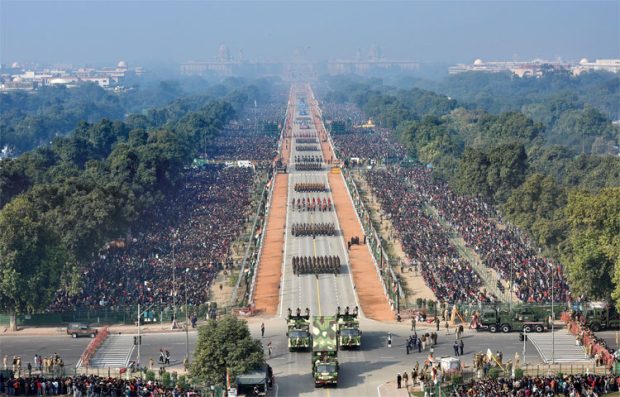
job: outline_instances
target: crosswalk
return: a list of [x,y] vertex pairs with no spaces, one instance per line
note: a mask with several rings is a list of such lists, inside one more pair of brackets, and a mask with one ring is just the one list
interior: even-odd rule
[[94,368],[122,368],[127,367],[134,348],[132,335],[110,335],[98,350],[90,361],[90,366]]
[[554,361],[557,363],[571,362],[572,363],[591,363],[593,360],[585,358],[585,353],[583,347],[575,345],[575,337],[564,329],[553,332],[535,333],[527,334],[528,338],[533,344],[543,359],[544,363],[550,363]]

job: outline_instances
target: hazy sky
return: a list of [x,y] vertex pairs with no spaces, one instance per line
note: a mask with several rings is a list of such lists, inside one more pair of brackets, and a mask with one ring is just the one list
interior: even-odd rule
[[241,49],[247,59],[289,60],[295,48],[304,50],[309,60],[353,59],[358,48],[366,55],[371,44],[379,44],[383,57],[428,62],[470,62],[477,57],[488,60],[547,58],[575,59],[620,57],[620,0],[603,2],[583,1],[488,1],[480,2],[458,1],[408,2],[308,1],[252,2],[230,1],[215,2],[183,1],[56,1],[0,0],[0,62],[26,61],[83,64],[111,64],[122,58],[132,64],[176,64],[189,60],[214,60],[220,43],[228,44],[232,56],[238,56]]

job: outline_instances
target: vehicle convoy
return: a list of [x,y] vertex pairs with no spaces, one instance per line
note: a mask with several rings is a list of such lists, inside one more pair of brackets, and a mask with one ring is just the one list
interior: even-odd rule
[[291,309],[288,309],[287,326],[287,331],[288,347],[289,351],[309,351],[312,347],[312,336],[310,333],[310,314],[309,309],[306,308],[305,315],[301,315],[300,309],[298,307],[295,315],[293,315]]
[[86,324],[76,323],[72,323],[74,324],[69,324],[67,328],[66,333],[72,337],[75,338],[82,336],[93,338],[97,335],[98,331]]
[[348,306],[347,306],[343,315],[340,311],[340,307],[338,307],[338,312],[337,316],[338,322],[338,341],[341,350],[348,349],[361,349],[361,340],[362,332],[359,330],[358,311],[357,305],[351,314]]
[[493,333],[500,331],[507,333],[512,331],[539,332],[549,329],[549,313],[542,309],[533,308],[525,306],[520,307],[513,307],[512,310],[496,308],[482,311],[477,326],[477,330],[486,329]]
[[312,340],[313,344],[312,351],[312,370],[315,386],[319,386],[332,385],[337,386],[339,369],[338,356],[337,317],[333,316],[316,316],[312,318]]
[[581,311],[582,318],[587,326],[594,332],[611,328],[616,329],[620,327],[620,315],[613,305],[610,305],[604,302],[592,302],[587,305]]

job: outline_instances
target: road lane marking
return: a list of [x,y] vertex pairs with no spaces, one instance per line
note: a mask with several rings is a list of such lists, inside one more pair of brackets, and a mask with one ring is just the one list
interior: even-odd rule
[[[317,274],[316,279],[317,299],[317,303],[319,314],[319,316],[322,316],[322,313],[320,301],[320,291],[319,278]],[[316,258],[316,241],[317,240],[313,239],[313,243],[314,255]]]

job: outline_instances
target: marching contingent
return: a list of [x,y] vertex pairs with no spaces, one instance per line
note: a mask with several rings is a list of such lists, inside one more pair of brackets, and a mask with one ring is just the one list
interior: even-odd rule
[[296,237],[305,237],[309,236],[313,237],[320,236],[336,236],[336,227],[334,223],[296,223],[292,225],[291,230],[292,235]]
[[321,171],[324,169],[321,163],[319,162],[299,162],[295,163],[295,170],[300,171]]
[[330,197],[323,197],[322,201],[320,197],[312,197],[312,199],[304,197],[295,199],[294,197],[291,202],[291,206],[294,211],[317,211],[324,212],[333,210],[333,206]]
[[294,187],[294,191],[297,192],[327,192],[328,190],[325,183],[309,183],[303,182],[301,183],[295,183]]
[[339,274],[341,271],[341,261],[339,256],[329,256],[326,255],[322,256],[292,256],[292,267],[295,275],[310,274]]

